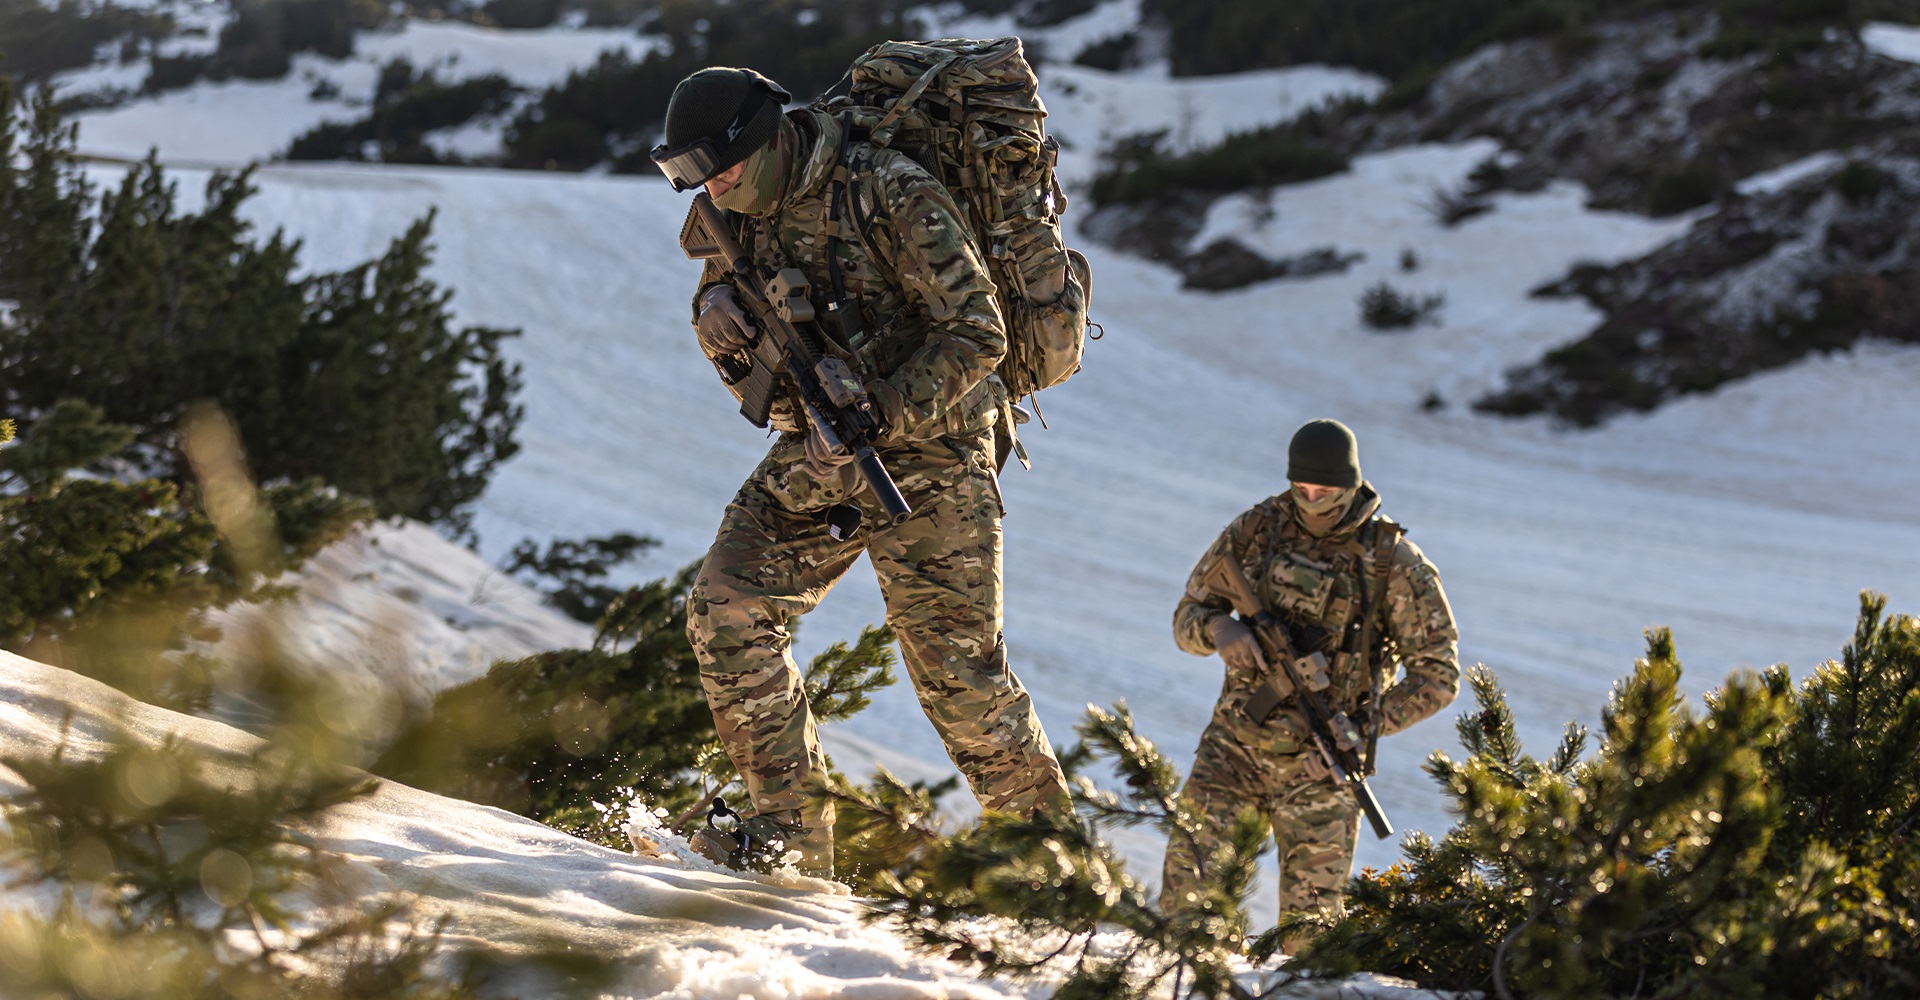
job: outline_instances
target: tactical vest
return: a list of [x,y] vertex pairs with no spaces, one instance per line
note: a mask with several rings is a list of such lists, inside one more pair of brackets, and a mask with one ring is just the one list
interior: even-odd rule
[[[793,186],[778,212],[763,218],[732,215],[737,235],[756,261],[776,269],[797,266],[810,281],[810,296],[820,317],[824,351],[845,360],[863,381],[886,378],[923,346],[932,328],[916,329],[922,317],[905,296],[898,274],[860,229],[890,223],[885,202],[875,190],[876,161],[881,157],[902,155],[852,139],[842,146],[813,109],[796,109],[787,115],[801,135],[801,152],[809,162],[793,164],[788,183]],[[949,413],[943,426],[927,429],[923,437],[970,432],[994,425],[1007,403],[1007,392],[996,377],[989,376]],[[789,431],[804,429],[798,402],[788,399],[776,404],[772,416],[775,427]],[[839,302],[858,312],[858,323],[838,323],[834,307]],[[849,174],[866,182],[848,184]]]
[[1295,628],[1298,637],[1328,654],[1332,684],[1326,695],[1334,710],[1352,712],[1376,697],[1392,674],[1392,643],[1386,627],[1386,589],[1402,528],[1389,518],[1376,514],[1346,537],[1314,537],[1292,515],[1292,502],[1283,496],[1262,509],[1265,515],[1234,554],[1255,585],[1260,601]]

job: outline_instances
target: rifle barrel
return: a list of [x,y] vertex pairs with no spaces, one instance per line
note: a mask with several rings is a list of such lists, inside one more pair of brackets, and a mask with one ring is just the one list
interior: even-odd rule
[[869,487],[886,512],[890,523],[897,525],[906,521],[912,514],[911,508],[888,473],[878,455],[871,446],[863,446],[856,453],[856,462]]

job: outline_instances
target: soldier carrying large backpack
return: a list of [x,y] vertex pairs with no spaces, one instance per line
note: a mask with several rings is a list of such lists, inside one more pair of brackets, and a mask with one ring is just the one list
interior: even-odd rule
[[[689,630],[719,734],[747,785],[754,809],[719,853],[750,843],[783,843],[810,873],[831,874],[833,814],[807,788],[826,765],[790,646],[789,619],[810,611],[863,551],[875,568],[905,665],[928,716],[984,807],[1003,811],[1069,810],[1065,781],[1025,689],[1010,670],[1002,640],[1000,463],[1014,446],[1011,380],[1021,395],[1065,378],[1077,364],[1086,306],[1084,262],[1059,247],[1054,192],[1033,192],[1031,215],[985,219],[963,191],[992,192],[973,174],[955,176],[960,198],[928,168],[967,154],[951,142],[993,137],[986,125],[971,129],[965,106],[1026,103],[1043,115],[1015,39],[1010,59],[988,66],[979,49],[948,49],[900,92],[856,80],[852,97],[783,112],[789,94],[749,69],[707,68],[680,82],[667,109],[666,140],[652,155],[678,190],[706,189],[682,237],[689,254],[708,258],[693,304],[699,344],[746,406],[742,410],[781,434],[730,504],[689,597]],[[1026,74],[1025,91],[979,92],[996,78],[981,68]],[[1025,341],[1021,371],[1009,367],[1010,341]],[[1051,148],[1033,142],[1051,185]],[[1009,312],[1026,326],[1010,338]]]

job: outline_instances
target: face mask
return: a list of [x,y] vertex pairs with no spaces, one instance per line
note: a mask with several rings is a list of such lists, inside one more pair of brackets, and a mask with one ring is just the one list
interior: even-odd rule
[[720,208],[749,215],[763,215],[776,205],[781,183],[779,166],[781,158],[777,143],[770,142],[749,156],[743,164],[743,170],[739,182],[712,201]]
[[1322,536],[1332,530],[1348,512],[1357,493],[1356,489],[1339,489],[1315,502],[1306,500],[1297,488],[1292,490],[1294,504],[1303,525],[1315,536]]

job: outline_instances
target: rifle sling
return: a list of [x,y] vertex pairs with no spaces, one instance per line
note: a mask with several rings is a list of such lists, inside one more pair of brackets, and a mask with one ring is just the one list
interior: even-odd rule
[[1364,773],[1374,773],[1377,746],[1383,721],[1381,664],[1375,656],[1373,628],[1376,608],[1384,606],[1393,553],[1402,529],[1391,521],[1375,520],[1372,580],[1363,575],[1360,589],[1361,613],[1360,652],[1368,671],[1370,691],[1368,729],[1363,760]]

